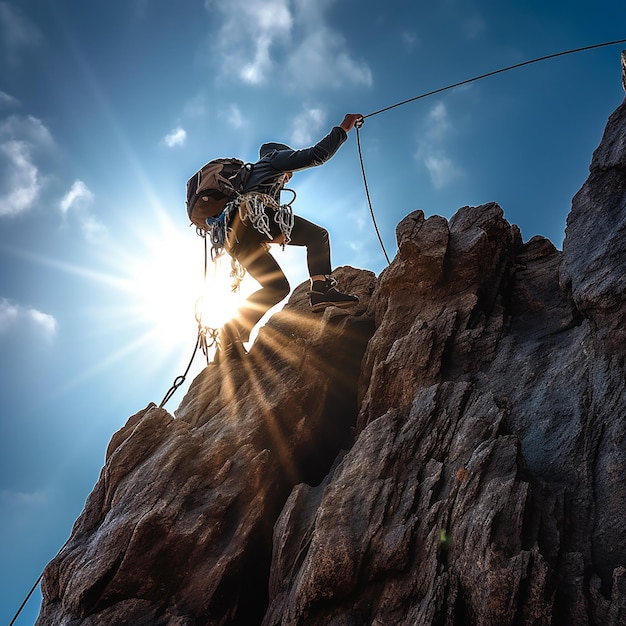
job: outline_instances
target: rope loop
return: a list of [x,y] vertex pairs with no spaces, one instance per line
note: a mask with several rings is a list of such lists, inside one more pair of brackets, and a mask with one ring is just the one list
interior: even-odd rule
[[241,283],[245,277],[246,273],[246,269],[241,264],[235,257],[231,257],[231,267],[230,276],[232,279],[231,289],[233,293],[237,292],[239,288]]
[[283,205],[283,206],[287,206],[291,207],[297,196],[296,191],[292,189],[288,188],[284,188],[283,187],[282,192],[288,192],[292,194],[292,199],[288,202]]
[[293,212],[290,205],[281,205],[276,211],[274,217],[275,222],[277,223],[282,234],[283,238],[280,244],[283,250],[285,246],[291,241],[291,234],[295,221]]
[[243,196],[242,200],[239,204],[239,216],[242,221],[249,221],[251,226],[271,240],[272,236],[270,232],[270,227],[269,218],[265,211],[267,206],[275,209],[276,203],[269,195],[265,194],[250,193]]
[[278,224],[282,237],[281,244],[282,248],[291,241],[291,234],[294,223],[294,217],[291,205],[294,201],[296,197],[296,192],[290,189],[285,189],[293,194],[291,201],[285,204],[279,205],[277,201],[267,194],[253,192],[242,195],[239,205],[239,214],[242,221],[249,221],[250,225],[267,237],[269,241],[273,241],[274,238],[270,231],[270,224],[268,215],[266,209],[270,209],[274,211],[274,220]]

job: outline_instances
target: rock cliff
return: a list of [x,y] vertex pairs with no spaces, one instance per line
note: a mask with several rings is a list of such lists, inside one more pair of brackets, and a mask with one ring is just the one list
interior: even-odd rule
[[105,465],[67,544],[46,568],[42,586],[44,598],[37,625],[80,626],[337,625],[626,625],[626,323],[626,102],[613,113],[591,163],[589,178],[573,200],[562,253],[541,236],[525,242],[497,204],[461,208],[450,221],[414,211],[397,226],[398,255],[380,275],[343,266],[334,273],[341,287],[362,297],[355,311],[328,310],[322,315],[309,313],[305,285],[298,286],[285,308],[266,324],[242,366],[210,365],[195,379],[174,416],[152,404],[132,417],[109,443]]

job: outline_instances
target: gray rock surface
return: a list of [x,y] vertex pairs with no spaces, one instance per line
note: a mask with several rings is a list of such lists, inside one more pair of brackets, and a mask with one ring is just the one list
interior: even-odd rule
[[305,285],[298,286],[286,307],[266,324],[242,367],[210,366],[194,381],[174,416],[152,405],[137,414],[111,439],[102,473],[65,547],[46,568],[39,626],[184,625],[343,626],[382,625],[626,625],[626,344],[625,339],[626,103],[613,113],[591,164],[589,178],[573,200],[562,253],[542,236],[525,242],[496,203],[460,209],[451,220],[411,212],[397,227],[398,254],[381,276],[347,267],[335,271],[340,286],[362,297],[356,310],[328,309],[322,316],[309,313]]

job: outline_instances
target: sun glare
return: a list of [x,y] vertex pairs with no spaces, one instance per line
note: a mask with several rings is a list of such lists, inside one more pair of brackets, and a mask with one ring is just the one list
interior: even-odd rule
[[[141,327],[140,343],[150,351],[153,365],[180,356],[181,363],[188,358],[188,351],[197,339],[199,326],[216,329],[235,316],[246,297],[259,288],[258,283],[246,274],[238,291],[232,292],[231,259],[226,253],[214,263],[211,259],[209,250],[205,277],[205,240],[187,225],[175,224],[164,211],[157,210],[148,230],[131,220],[121,231],[126,234],[101,251],[111,269],[103,280],[119,289],[125,295],[107,311],[108,332],[120,332],[127,328]],[[278,250],[281,265],[285,270],[293,286],[306,278],[302,249]],[[254,341],[258,330],[271,315],[283,306],[283,302],[269,310],[253,331],[250,340]],[[213,358],[210,343],[208,357]]]
[[[107,348],[98,362],[67,384],[74,386],[135,355],[141,355],[144,364],[141,374],[149,376],[165,364],[177,373],[189,363],[189,352],[198,338],[198,324],[217,329],[236,315],[237,310],[251,293],[260,287],[250,275],[245,276],[238,291],[233,294],[230,256],[224,255],[214,264],[209,255],[205,276],[205,240],[186,226],[174,223],[164,211],[157,210],[147,229],[145,222],[135,221],[129,210],[126,223],[119,226],[116,236],[93,248],[93,263],[68,264],[57,259],[14,251],[33,261],[85,279],[97,294],[96,301],[90,305],[90,291],[84,293],[84,312],[89,314],[91,323],[87,332],[90,340],[106,341]],[[287,247],[284,251],[276,248],[280,265],[285,271],[292,286],[307,280],[305,256],[303,249]],[[267,312],[251,332],[250,345],[254,342],[260,328],[272,315],[284,306],[282,301]],[[207,360],[213,357],[213,348],[209,342]],[[204,359],[198,358],[194,367],[203,367]]]
[[198,236],[195,241],[187,233],[171,232],[152,242],[143,258],[137,259],[130,275],[139,308],[157,333],[164,336],[178,334],[178,329],[188,328],[190,324],[218,328],[236,313],[237,307],[243,296],[241,292],[233,293],[231,287],[230,262],[223,256],[215,264],[209,259],[205,281],[204,274],[204,240]]
[[239,306],[243,299],[241,290],[234,292],[232,288],[233,280],[231,276],[230,262],[226,256],[221,256],[215,263],[210,262],[207,271],[207,277],[196,303],[196,321],[203,326],[211,328],[219,328],[227,321],[236,315]]

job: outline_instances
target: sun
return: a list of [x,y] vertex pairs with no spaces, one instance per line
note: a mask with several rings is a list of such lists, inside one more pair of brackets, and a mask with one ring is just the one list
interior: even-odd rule
[[[226,254],[212,262],[209,243],[192,229],[175,224],[162,212],[149,232],[141,231],[137,238],[132,254],[127,253],[120,269],[124,275],[125,290],[132,303],[133,316],[141,319],[147,333],[157,338],[163,352],[169,352],[177,346],[187,344],[197,336],[199,326],[217,329],[237,314],[237,310],[251,289],[249,276],[238,291],[233,293],[230,259]],[[205,265],[205,244],[207,247]]]
[[[126,354],[128,350],[145,350],[152,368],[160,364],[176,362],[182,368],[188,361],[190,352],[197,340],[201,329],[218,329],[236,316],[248,296],[261,287],[248,273],[235,293],[232,288],[231,259],[226,253],[213,262],[210,252],[210,243],[183,220],[175,221],[163,210],[156,207],[147,227],[145,221],[139,224],[128,211],[126,224],[120,226],[117,237],[100,250],[103,264],[108,268],[101,272],[100,281],[114,287],[118,295],[101,315],[108,325],[100,329],[114,336],[125,334],[131,329],[136,329],[132,345],[123,347],[115,353]],[[280,262],[291,284],[298,284],[306,278],[301,249],[280,250]],[[248,348],[252,345],[261,326],[284,305],[282,301],[267,312],[252,331]],[[212,360],[216,346],[208,341],[207,362]],[[207,332],[207,338],[215,336]],[[205,361],[200,356],[198,363]]]
[[234,315],[241,299],[241,293],[234,293],[231,288],[230,267],[229,261],[223,256],[213,262],[209,255],[205,273],[204,247],[206,243],[202,237],[196,237],[191,242],[187,232],[184,236],[175,231],[166,234],[143,259],[139,260],[131,274],[136,287],[136,295],[140,307],[157,330],[167,332],[182,324],[185,319],[192,318],[196,322],[208,327],[218,328]]

